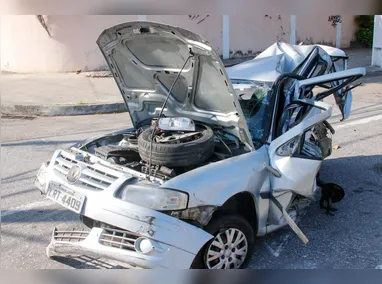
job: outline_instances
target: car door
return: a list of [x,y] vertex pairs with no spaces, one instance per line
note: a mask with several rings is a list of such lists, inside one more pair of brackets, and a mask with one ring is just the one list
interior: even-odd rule
[[[277,192],[291,191],[306,197],[312,196],[315,186],[315,178],[323,160],[325,157],[315,143],[310,138],[315,127],[321,124],[331,116],[332,110],[332,105],[326,103],[321,100],[339,90],[349,88],[349,84],[365,74],[364,68],[357,68],[325,75],[303,80],[297,80],[293,92],[299,99],[294,101],[284,108],[279,120],[275,121],[273,129],[277,129],[277,124],[283,123],[287,123],[288,127],[283,127],[286,132],[283,132],[270,143],[268,150],[270,165],[270,171],[273,173],[270,178],[272,191],[275,197]],[[317,86],[326,86],[326,90],[322,91],[312,97],[312,90]],[[342,84],[329,87],[331,82],[341,80]],[[309,99],[304,97],[305,92],[309,92]]]

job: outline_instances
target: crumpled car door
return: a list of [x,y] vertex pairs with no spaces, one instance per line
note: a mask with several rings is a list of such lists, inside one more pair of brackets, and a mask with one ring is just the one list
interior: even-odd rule
[[[284,123],[283,130],[271,143],[268,150],[272,175],[271,176],[271,189],[273,194],[280,192],[291,191],[306,197],[312,196],[315,186],[315,178],[323,159],[325,158],[317,142],[311,139],[312,133],[315,127],[321,124],[331,116],[332,110],[332,105],[323,102],[321,100],[339,90],[348,89],[348,85],[365,74],[365,68],[358,68],[337,72],[303,80],[298,80],[294,86],[294,93],[298,95],[299,99],[292,102],[285,108],[279,120],[275,122],[274,129],[278,129],[277,124]],[[313,89],[317,86],[324,87],[325,90],[313,96],[305,97],[306,92],[311,94]],[[330,83],[342,81],[340,85]]]

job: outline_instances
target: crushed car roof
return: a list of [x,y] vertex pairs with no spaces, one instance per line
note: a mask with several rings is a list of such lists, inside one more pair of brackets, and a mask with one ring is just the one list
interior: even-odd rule
[[320,45],[294,45],[278,42],[272,45],[253,59],[227,68],[226,69],[230,79],[241,79],[266,82],[272,82],[276,80],[278,76],[284,73],[289,73],[294,71],[308,56],[314,48],[318,47],[323,52],[332,57],[346,58],[345,52],[340,49],[328,46]]

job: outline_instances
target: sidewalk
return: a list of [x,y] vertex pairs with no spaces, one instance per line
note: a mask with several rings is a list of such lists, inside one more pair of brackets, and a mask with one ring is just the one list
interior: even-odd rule
[[38,115],[68,115],[119,112],[127,110],[113,77],[97,78],[88,77],[88,74],[84,73],[77,74],[73,73],[58,73],[56,74],[1,74],[1,109],[2,115],[23,115],[27,116]]
[[[47,115],[72,115],[121,112],[127,110],[113,77],[110,77],[108,72],[91,72],[78,74],[72,73],[46,74],[1,74],[1,111],[2,115],[22,116]],[[349,49],[344,51],[349,55],[349,68],[361,67],[365,67],[369,65],[371,61],[371,49]],[[224,64],[228,67],[249,59],[241,58],[224,60]],[[368,76],[382,75],[382,69],[378,68],[368,67],[367,70]]]

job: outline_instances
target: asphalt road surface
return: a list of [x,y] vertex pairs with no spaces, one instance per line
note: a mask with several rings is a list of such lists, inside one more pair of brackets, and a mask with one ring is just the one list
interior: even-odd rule
[[[250,268],[382,268],[382,98],[382,77],[367,78],[364,85],[355,90],[354,95],[352,116],[340,124],[337,110],[331,121],[336,130],[333,145],[340,145],[324,163],[322,169],[322,179],[337,183],[345,188],[346,194],[344,201],[335,205],[338,210],[334,216],[326,215],[319,207],[317,198],[299,220],[298,224],[310,241],[306,247],[288,227],[257,240]],[[65,229],[82,227],[77,215],[55,204],[40,194],[33,184],[34,178],[41,163],[49,159],[55,150],[92,136],[124,128],[130,125],[128,114],[124,114],[41,118],[3,118],[1,125],[2,144],[1,151],[1,206],[2,210],[1,227],[1,268],[21,269],[50,268],[118,268],[129,267],[122,264],[102,259],[94,259],[85,256],[73,259],[62,258],[55,260],[48,259],[45,254],[45,249],[49,242],[53,226]]]

